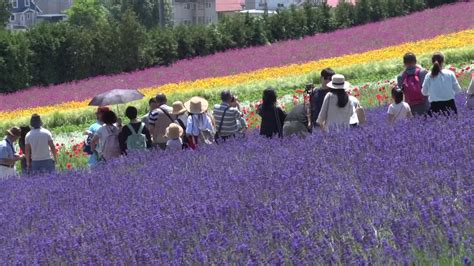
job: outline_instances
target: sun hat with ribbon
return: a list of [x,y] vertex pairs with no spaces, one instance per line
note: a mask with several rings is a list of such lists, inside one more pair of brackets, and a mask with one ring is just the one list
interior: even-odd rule
[[21,129],[17,127],[13,127],[9,129],[5,132],[9,135],[13,137],[21,137]]
[[170,139],[177,139],[183,135],[183,128],[177,124],[175,123],[171,123],[166,129],[166,134],[165,136]]
[[189,113],[194,114],[201,114],[207,111],[209,105],[207,100],[201,97],[194,96],[196,97],[193,97],[188,101],[184,104],[185,107]]
[[342,75],[340,74],[336,74],[332,76],[332,81],[327,84],[327,87],[334,89],[337,89],[346,90],[350,88],[350,83],[345,81],[345,77]]
[[186,112],[186,109],[184,105],[181,101],[177,101],[173,103],[172,107],[173,109],[172,114],[175,115],[180,115]]

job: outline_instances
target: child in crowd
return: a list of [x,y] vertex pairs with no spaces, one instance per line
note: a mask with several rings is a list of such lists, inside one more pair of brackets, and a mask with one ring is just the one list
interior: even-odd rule
[[403,101],[404,95],[402,90],[397,88],[393,88],[392,91],[392,96],[394,103],[390,104],[389,108],[388,109],[388,118],[390,123],[395,123],[393,122],[404,120],[412,117],[413,115],[409,104]]
[[469,109],[474,110],[474,76],[473,74],[470,85],[468,89],[467,94],[466,107]]
[[184,132],[182,127],[176,123],[172,123],[167,127],[166,132],[167,139],[168,137],[166,150],[172,150],[177,151],[182,150],[183,144],[182,137]]

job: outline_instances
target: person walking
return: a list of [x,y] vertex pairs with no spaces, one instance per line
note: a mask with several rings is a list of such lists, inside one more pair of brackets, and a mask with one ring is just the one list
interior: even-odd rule
[[127,151],[132,150],[144,150],[152,148],[152,141],[150,133],[148,129],[143,122],[137,119],[138,113],[138,109],[132,106],[128,106],[125,111],[125,115],[130,121],[127,125],[123,127],[119,134],[119,142],[122,154],[127,155]]
[[461,88],[455,74],[451,70],[443,69],[445,58],[443,54],[438,52],[438,53],[433,54],[432,59],[433,66],[430,73],[428,73],[423,84],[422,94],[429,97],[430,107],[429,114],[441,114],[446,115],[457,114],[457,108],[454,99],[456,93],[460,92]]
[[401,121],[413,117],[413,116],[410,105],[407,103],[403,101],[404,97],[404,94],[402,90],[397,88],[393,88],[391,93],[394,102],[390,105],[387,112],[388,114],[388,119],[390,123],[394,123],[397,121]]
[[117,117],[114,112],[109,110],[103,113],[102,118],[104,125],[98,129],[93,138],[91,144],[91,148],[93,152],[98,154],[99,161],[106,161],[121,156],[121,151],[119,141],[119,129],[114,125],[117,121]]
[[43,172],[48,173],[55,172],[55,164],[57,160],[57,153],[55,145],[53,141],[52,135],[50,131],[42,127],[43,123],[40,116],[36,114],[33,114],[30,121],[31,131],[27,133],[25,140],[25,150],[27,161],[27,168],[31,169],[31,173],[38,173]]
[[405,97],[405,100],[409,105],[413,115],[424,115],[428,112],[430,105],[427,97],[422,94],[422,86],[428,72],[428,71],[423,68],[417,64],[417,59],[414,53],[409,52],[404,55],[403,60],[404,65],[405,69],[397,78],[397,84],[399,89],[402,90]]
[[142,118],[142,122],[145,123],[146,127],[149,128],[149,118],[153,110],[154,110],[159,107],[158,106],[158,105],[155,97],[151,98],[150,97],[149,104],[149,112],[145,115]]
[[[181,130],[186,131],[186,127],[187,121],[189,114],[184,105],[181,101],[177,101],[173,103],[172,107],[173,109],[172,114],[175,122],[173,122],[177,124],[183,129]],[[188,138],[184,137],[182,139],[182,148],[186,150],[189,146]],[[167,147],[169,146],[167,141]]]
[[330,90],[326,85],[331,81],[332,77],[336,73],[330,68],[326,68],[321,71],[320,75],[320,79],[321,87],[317,89],[313,89],[310,93],[310,117],[311,127],[318,127],[317,120],[320,112],[326,95]]
[[174,122],[174,120],[171,115],[173,109],[167,105],[167,98],[165,94],[160,93],[156,97],[156,103],[158,107],[152,111],[149,117],[149,129],[151,133],[153,138],[153,142],[155,147],[159,147],[160,149],[165,150],[166,148],[167,139],[165,135],[166,129],[170,124]]
[[207,113],[208,106],[208,102],[204,98],[198,97],[193,97],[184,104],[189,114],[186,126],[186,136],[189,141],[189,148],[196,149],[199,143],[209,144],[213,144],[214,138],[213,140],[214,129],[211,118]]
[[332,77],[332,81],[327,84],[331,91],[325,97],[320,113],[316,122],[320,125],[321,129],[326,132],[331,132],[333,131],[338,132],[345,129],[350,128],[350,121],[354,112],[354,108],[350,101],[349,97],[346,91],[349,89],[350,85],[345,79],[344,75],[337,74]]
[[474,110],[474,74],[471,79],[470,85],[467,92],[466,107],[471,110]]
[[15,149],[14,144],[21,136],[21,129],[17,127],[12,127],[6,131],[6,135],[4,139],[0,143],[0,181],[17,175],[16,166],[16,162],[23,159],[24,155],[18,155]]
[[89,167],[91,167],[98,163],[99,159],[97,156],[97,153],[93,153],[91,147],[91,143],[94,136],[98,129],[102,127],[104,123],[102,117],[105,112],[109,111],[111,110],[107,107],[98,107],[98,108],[95,114],[96,116],[96,122],[89,127],[84,133],[87,137],[83,151],[89,155],[88,164]]
[[261,118],[260,135],[267,136],[265,137],[271,138],[275,135],[278,135],[279,138],[283,137],[283,124],[286,118],[286,114],[281,108],[277,106],[277,96],[276,91],[272,88],[268,88],[263,91],[262,103],[259,107],[257,111]]
[[[26,147],[26,137],[27,133],[31,130],[29,126],[22,126],[20,127],[21,131],[21,136],[18,142],[20,149],[20,154],[21,154],[25,155]],[[21,173],[23,174],[27,174],[29,173],[26,162],[26,156],[23,156],[21,160]]]
[[[221,139],[224,141],[230,137],[235,137],[236,135],[242,128],[241,120],[242,114],[239,110],[239,103],[228,89],[221,92],[221,104],[215,104],[213,112],[213,116],[216,123],[216,131],[215,140],[218,141]],[[236,107],[232,107],[233,104]]]

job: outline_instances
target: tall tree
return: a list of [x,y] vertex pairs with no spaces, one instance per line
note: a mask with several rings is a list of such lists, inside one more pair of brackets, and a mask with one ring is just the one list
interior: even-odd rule
[[4,28],[7,24],[11,15],[10,10],[10,1],[8,0],[0,0],[0,30]]
[[66,11],[68,15],[68,22],[71,24],[88,28],[94,27],[99,23],[101,23],[105,21],[107,17],[107,11],[101,2],[97,0],[75,0],[72,7]]

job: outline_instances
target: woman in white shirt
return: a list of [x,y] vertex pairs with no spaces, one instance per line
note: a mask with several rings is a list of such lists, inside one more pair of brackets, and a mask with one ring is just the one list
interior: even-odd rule
[[188,145],[193,149],[196,148],[198,143],[201,142],[206,144],[210,144],[213,142],[214,132],[214,127],[210,116],[206,113],[208,108],[208,102],[204,98],[198,97],[192,97],[189,101],[184,104],[189,114],[187,119],[186,130],[186,135],[189,141]]
[[427,74],[423,84],[422,94],[428,97],[430,104],[430,114],[439,113],[448,115],[452,112],[457,114],[457,110],[454,99],[456,93],[460,92],[461,88],[455,75],[452,71],[442,68],[445,60],[443,53],[435,53],[432,57],[433,66],[431,72]]
[[339,131],[342,129],[350,128],[350,121],[354,112],[354,108],[346,91],[350,87],[349,83],[345,81],[345,76],[337,74],[332,76],[332,81],[327,84],[331,91],[326,95],[320,112],[318,117],[317,122],[324,131]]
[[390,105],[387,112],[388,114],[388,118],[390,123],[392,123],[410,118],[413,116],[411,110],[410,105],[407,103],[403,101],[404,95],[402,90],[397,88],[393,88],[392,91],[392,96],[394,103],[390,104]]

